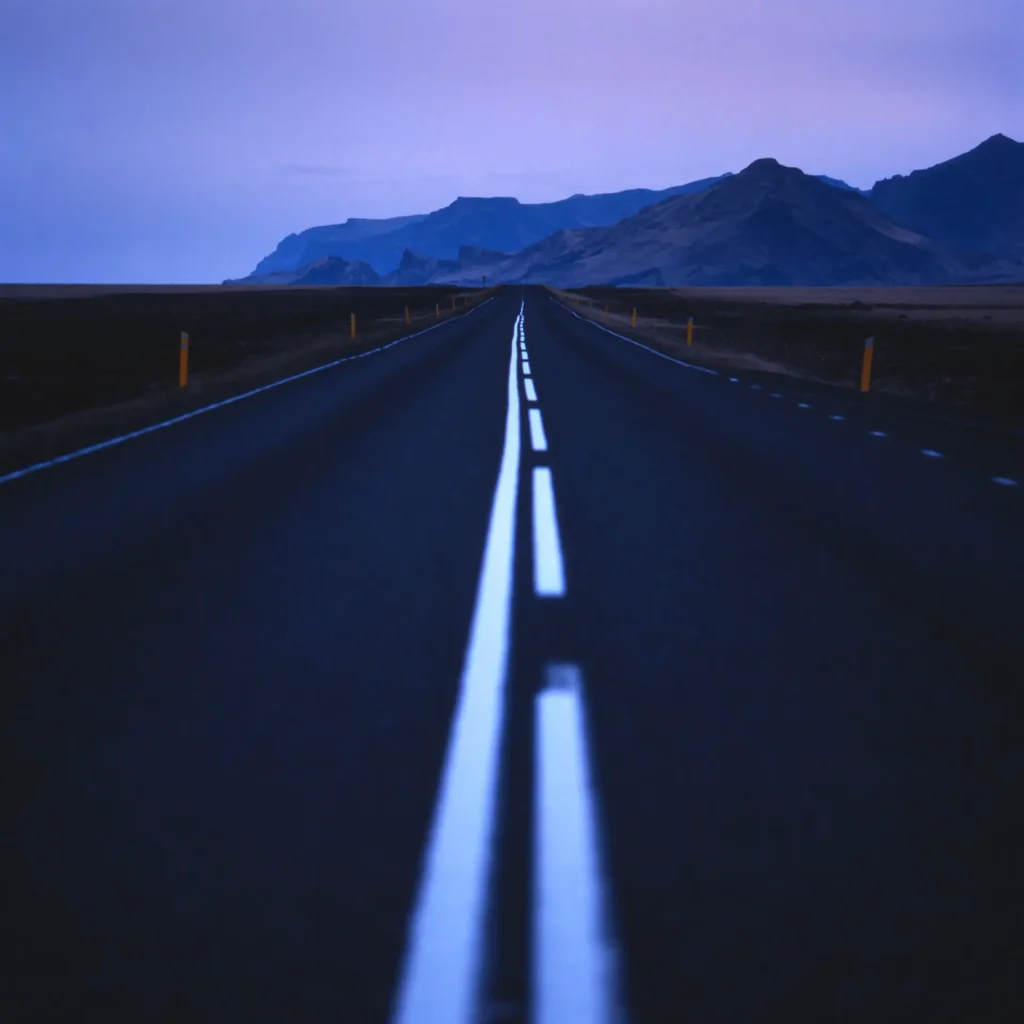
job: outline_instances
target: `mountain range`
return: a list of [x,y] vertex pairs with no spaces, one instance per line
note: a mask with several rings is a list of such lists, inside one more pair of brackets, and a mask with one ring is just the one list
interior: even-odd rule
[[769,159],[759,159],[737,174],[726,174],[660,191],[639,189],[596,196],[577,195],[551,204],[522,204],[513,198],[461,199],[434,213],[386,220],[353,220],[288,236],[244,281],[255,283],[415,285],[428,283],[543,282],[563,287],[591,284],[642,285],[857,285],[1024,281],[1024,145],[999,134],[967,153],[927,169],[878,181],[871,190],[859,190],[826,175],[812,176]]
[[927,169],[915,171],[908,176],[896,176],[877,182],[870,192],[871,201],[882,214],[942,243],[971,251],[986,252],[1018,258],[1024,257],[1024,145],[998,133],[973,150]]
[[512,197],[479,198],[459,197],[453,203],[432,213],[384,220],[352,219],[341,225],[316,227],[286,237],[273,253],[261,260],[251,277],[296,269],[326,256],[367,263],[381,275],[396,269],[407,250],[440,259],[457,259],[460,247],[465,245],[510,253],[520,251],[559,229],[607,226],[672,196],[697,192],[721,179],[710,178],[659,191],[640,189],[590,196],[579,194],[551,203],[525,204]]

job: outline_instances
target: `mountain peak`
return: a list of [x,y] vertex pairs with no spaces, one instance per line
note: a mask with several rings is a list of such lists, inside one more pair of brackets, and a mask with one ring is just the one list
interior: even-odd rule
[[938,242],[961,250],[1017,258],[1024,254],[1024,145],[1002,134],[995,134],[969,151],[930,167],[876,182],[871,192],[871,201],[880,212],[892,220]]
[[451,205],[452,207],[461,206],[470,206],[482,204],[496,205],[500,204],[512,206],[517,206],[521,205],[518,199],[514,197],[474,197],[458,196]]
[[403,253],[398,270],[406,270],[414,267],[418,267],[425,263],[428,258],[411,250],[406,248]]
[[972,152],[979,153],[997,153],[1008,152],[1015,149],[1022,144],[1000,132],[991,136],[975,148]]
[[796,168],[789,167],[779,163],[775,158],[766,157],[755,160],[740,172],[736,178],[777,181],[789,176],[803,175],[803,172]]

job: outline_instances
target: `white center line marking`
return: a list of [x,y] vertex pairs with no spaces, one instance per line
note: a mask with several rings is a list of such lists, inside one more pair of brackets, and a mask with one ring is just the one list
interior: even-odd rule
[[530,375],[530,365],[528,361],[524,359],[523,366],[523,372],[524,376]]
[[514,343],[510,353],[505,438],[455,711],[414,910],[410,920],[406,951],[392,1019],[397,1024],[430,1024],[437,1021],[465,1024],[477,1022],[487,925],[492,858],[491,848],[496,806],[508,659],[515,535],[515,515],[520,455],[519,397]]
[[770,397],[776,399],[781,398],[784,396],[780,393],[771,393]]
[[829,418],[835,421],[844,421],[844,416],[839,414],[832,414]]
[[802,403],[798,403],[798,408],[804,409],[808,409],[812,407],[807,403],[800,402]]
[[878,437],[882,438],[887,436],[886,431],[876,430],[870,431],[871,436]]
[[540,408],[533,408],[528,411],[530,433],[532,447],[534,451],[546,451],[548,446],[541,415]]
[[545,597],[564,597],[565,585],[563,563],[553,491],[551,469],[546,467],[536,467],[533,472],[533,542],[535,595]]
[[1004,486],[1018,486],[1018,482],[1014,479],[1000,476],[995,476],[991,478],[994,483]]
[[531,402],[537,402],[537,397],[533,379],[525,379],[524,384],[527,400]]
[[756,390],[762,390],[761,385],[757,384],[752,384],[751,383],[750,388]]
[[531,1020],[536,1024],[612,1024],[616,1001],[616,960],[604,896],[599,849],[599,825],[588,756],[581,673],[576,665],[548,665],[545,689],[535,698],[534,879],[533,886]]
[[734,383],[738,382],[738,378],[733,377],[729,377],[729,382],[733,382]]
[[930,449],[922,449],[921,454],[931,458],[941,458],[943,457],[941,453],[937,451]]

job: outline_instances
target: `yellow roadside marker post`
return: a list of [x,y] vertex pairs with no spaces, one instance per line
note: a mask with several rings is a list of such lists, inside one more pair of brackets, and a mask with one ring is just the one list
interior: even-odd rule
[[410,314],[408,306],[406,304],[405,309],[405,322],[408,327],[411,323]]
[[187,386],[188,366],[189,334],[183,331],[180,334],[179,378],[179,387],[183,388]]
[[636,309],[637,308],[633,307],[632,314],[632,327],[634,328],[636,327],[637,313]]
[[604,307],[604,319],[607,320],[608,314],[608,307],[607,303]]
[[438,320],[440,316],[439,307],[439,303],[436,303],[436,317]]
[[356,316],[354,312],[350,314],[350,338],[355,340],[356,336]]
[[874,337],[870,337],[865,340],[864,346],[860,390],[862,392],[868,392],[870,388],[871,372],[873,355],[874,341]]
[[692,345],[693,332],[693,318],[689,316],[687,323],[687,345],[690,346]]

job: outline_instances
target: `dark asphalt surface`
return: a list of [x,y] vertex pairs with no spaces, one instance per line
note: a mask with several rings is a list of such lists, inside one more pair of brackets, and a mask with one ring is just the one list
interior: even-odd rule
[[[670,363],[581,321],[536,289],[525,292],[526,343],[550,450],[531,451],[524,402],[504,754],[486,999],[493,1023],[525,1020],[529,980],[532,709],[546,663],[571,660],[581,667],[610,901],[631,1022],[1008,1021],[1024,1020],[1024,736],[1024,454],[1014,441],[792,382],[712,376]],[[510,288],[485,307],[416,339],[95,454],[0,486],[0,754],[5,800],[0,842],[1,1020],[386,1021],[392,1004],[455,702],[504,437],[510,337],[522,293]],[[530,470],[551,466],[565,568],[564,598],[533,597]]]

